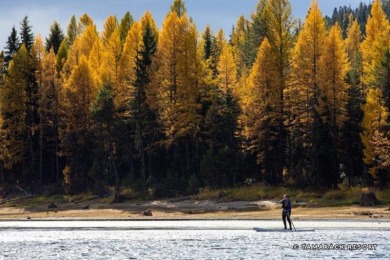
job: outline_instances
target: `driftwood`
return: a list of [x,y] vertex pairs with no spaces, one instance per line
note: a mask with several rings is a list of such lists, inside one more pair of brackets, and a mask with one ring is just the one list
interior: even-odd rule
[[25,190],[16,185],[15,187],[27,195],[27,196],[32,197],[33,195]]
[[375,195],[375,193],[371,192],[366,192],[361,195],[360,204],[362,206],[372,206],[376,205],[378,200],[377,199]]
[[31,193],[28,192],[17,185],[15,185],[16,188],[24,193],[26,195],[23,197],[19,197],[10,199],[6,199],[0,200],[0,204],[3,204],[9,202],[13,202],[25,199],[28,198],[30,198],[37,197]]

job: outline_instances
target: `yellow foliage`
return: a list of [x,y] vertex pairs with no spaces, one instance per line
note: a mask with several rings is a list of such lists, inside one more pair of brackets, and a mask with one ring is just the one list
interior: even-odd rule
[[100,86],[98,85],[92,69],[86,57],[82,56],[78,65],[74,67],[68,80],[65,82],[61,102],[64,112],[64,119],[67,130],[66,133],[82,133],[89,129],[91,122],[90,107],[92,103],[96,98]]
[[101,71],[101,76],[103,83],[113,86],[114,91],[117,87],[119,71],[119,64],[122,52],[122,47],[120,39],[120,32],[118,28],[111,34],[108,40],[104,46],[103,59],[104,57],[103,64],[104,71]]
[[158,50],[156,56],[156,65],[157,70],[152,83],[153,88],[149,88],[148,99],[152,101],[150,105],[159,112],[159,118],[165,133],[168,138],[167,145],[171,144],[178,138],[185,136],[196,134],[199,128],[200,117],[197,112],[199,108],[197,101],[202,83],[201,76],[204,68],[201,62],[201,57],[198,52],[198,33],[194,24],[189,20],[185,14],[179,18],[176,12],[170,12],[164,21],[162,29],[159,37]]
[[257,57],[250,72],[248,79],[248,98],[246,106],[243,107],[244,112],[243,121],[246,128],[245,134],[249,141],[249,150],[256,153],[258,162],[263,168],[267,155],[273,148],[271,142],[276,140],[277,131],[275,131],[278,127],[279,123],[283,116],[279,100],[280,98],[278,72],[276,64],[276,57],[273,55],[272,48],[267,38],[265,38],[260,46]]
[[349,70],[349,65],[347,55],[342,37],[342,31],[339,25],[336,23],[331,29],[325,43],[325,47],[319,63],[319,80],[320,94],[321,96],[319,109],[320,114],[326,114],[328,118],[324,118],[326,122],[330,123],[334,129],[339,129],[346,119],[346,108],[348,100],[348,84],[344,81]]
[[125,43],[124,42],[123,52],[119,61],[118,82],[116,85],[116,89],[113,89],[114,97],[114,101],[117,108],[122,108],[126,106],[134,95],[135,90],[134,83],[136,76],[135,65],[136,67],[136,60],[138,53],[141,49],[142,45],[142,27],[140,22],[134,22],[128,33]]
[[[374,159],[374,152],[373,139],[376,131],[380,131],[383,127],[387,126],[387,120],[389,113],[383,105],[383,99],[382,94],[380,90],[376,88],[370,88],[367,95],[366,102],[362,107],[364,113],[364,117],[362,122],[363,132],[361,135],[361,137],[364,147],[364,160],[366,164],[372,166],[375,164]],[[370,170],[371,173],[374,173],[376,167],[372,167]]]
[[97,81],[98,81],[98,85],[102,85],[103,80],[106,70],[104,62],[104,58],[105,54],[103,45],[101,40],[98,37],[95,42],[89,56],[89,63],[93,71]]
[[38,84],[42,79],[42,74],[41,76],[42,66],[42,60],[43,60],[46,53],[45,48],[41,35],[38,35],[35,39],[31,51],[31,56],[32,54],[34,64],[36,68],[36,72],[35,74]]
[[348,56],[350,60],[353,60],[360,56],[361,50],[361,46],[362,36],[359,24],[357,20],[355,19],[352,23],[348,29],[347,37],[345,41],[346,49],[347,47]]
[[388,50],[390,42],[390,23],[385,14],[382,8],[381,4],[379,0],[375,0],[372,5],[371,14],[367,21],[366,30],[366,35],[365,39],[361,44],[363,59],[363,72],[362,80],[366,85],[371,86],[376,80],[375,74],[375,70],[381,62],[384,55],[387,50]]
[[298,36],[298,39],[293,51],[292,76],[289,83],[289,87],[285,90],[286,106],[290,113],[287,124],[289,126],[293,125],[299,128],[304,133],[303,137],[305,138],[307,133],[312,132],[307,128],[312,125],[314,118],[314,112],[318,109],[317,105],[319,96],[319,78],[320,58],[324,53],[325,49],[326,37],[325,23],[317,1],[313,1],[305,22]]
[[103,28],[104,28],[101,36],[103,44],[107,44],[112,34],[117,30],[119,25],[116,16],[109,16],[104,23]]
[[237,82],[237,71],[234,59],[233,49],[232,49],[231,45],[225,44],[224,44],[222,48],[221,54],[219,58],[218,65],[218,84],[221,90],[226,94],[229,90],[233,93],[236,88]]
[[95,44],[95,41],[99,39],[97,30],[95,25],[88,25],[83,31],[83,33],[78,36],[74,41],[68,53],[66,62],[63,67],[62,74],[65,81],[69,77],[71,72],[75,66],[79,65],[81,57],[83,56],[88,58]]

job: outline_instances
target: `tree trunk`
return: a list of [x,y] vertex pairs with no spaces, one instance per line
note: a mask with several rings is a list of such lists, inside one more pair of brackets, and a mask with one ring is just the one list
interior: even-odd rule
[[130,180],[133,182],[135,178],[134,168],[133,157],[132,159],[132,154],[130,154],[129,162],[130,172]]
[[143,188],[143,190],[146,190],[146,167],[144,150],[143,143],[140,126],[139,122],[137,122],[136,125],[136,133],[137,137],[136,138],[137,142],[137,146],[139,154],[139,157],[141,161],[141,177]]
[[59,184],[59,175],[60,177],[59,170],[59,159],[58,152],[59,154],[58,143],[58,137],[56,137],[55,144],[55,152],[56,168],[56,184]]
[[109,133],[109,154],[112,167],[114,171],[115,181],[115,189],[114,198],[114,202],[118,202],[120,193],[120,182],[119,175],[117,171],[115,160],[113,153],[114,148],[111,136],[111,133]]
[[4,197],[6,195],[5,188],[5,179],[3,167],[3,163],[0,160],[0,170],[1,178],[2,184],[1,182],[2,190],[2,194],[3,192],[2,196]]
[[41,127],[40,132],[40,143],[39,154],[40,152],[39,159],[39,168],[40,180],[41,186],[43,183],[43,132],[42,134],[43,129]]
[[186,165],[187,175],[187,179],[189,179],[190,173],[190,164],[189,160],[190,162],[189,157],[189,147],[188,140],[186,140]]
[[370,192],[366,192],[361,195],[360,204],[362,206],[372,206],[376,205],[377,201],[375,194],[376,193]]

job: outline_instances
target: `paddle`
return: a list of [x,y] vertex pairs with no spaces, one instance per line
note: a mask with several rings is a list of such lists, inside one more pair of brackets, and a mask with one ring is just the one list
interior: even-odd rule
[[295,225],[294,224],[290,216],[289,217],[290,221],[292,225],[293,226],[295,231],[296,231]]

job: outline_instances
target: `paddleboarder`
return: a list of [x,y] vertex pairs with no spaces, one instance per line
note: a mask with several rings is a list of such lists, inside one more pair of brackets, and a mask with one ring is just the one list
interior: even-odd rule
[[289,224],[290,230],[292,230],[291,219],[290,220],[291,212],[291,208],[292,208],[290,199],[288,194],[285,194],[280,202],[282,205],[282,217],[284,225],[284,229],[287,229],[286,220],[286,218]]

